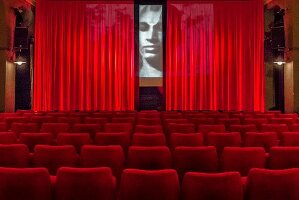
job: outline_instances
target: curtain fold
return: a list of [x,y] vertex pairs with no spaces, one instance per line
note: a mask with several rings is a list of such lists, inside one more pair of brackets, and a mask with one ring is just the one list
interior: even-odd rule
[[166,57],[167,68],[166,75],[166,110],[235,110],[264,111],[264,72],[263,49],[263,2],[256,0],[250,0],[248,1],[208,1],[203,2],[185,1],[168,2],[167,18]]
[[119,4],[113,3],[74,1],[55,1],[39,0],[36,6],[35,59],[33,110],[134,110],[134,6],[133,1],[124,1]]

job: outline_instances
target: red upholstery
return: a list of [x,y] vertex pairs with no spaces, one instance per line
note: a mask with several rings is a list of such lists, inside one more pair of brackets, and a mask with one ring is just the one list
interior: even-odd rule
[[56,199],[59,200],[114,200],[115,192],[115,188],[116,186],[114,177],[113,177],[110,169],[106,167],[98,168],[73,168],[63,167],[58,170],[57,174],[56,193]]
[[243,138],[246,132],[256,132],[257,130],[257,128],[255,124],[248,124],[246,125],[230,125],[228,129],[231,132],[238,132],[240,133],[242,138]]
[[7,126],[5,122],[0,122],[0,132],[4,132],[9,130],[8,129]]
[[284,132],[282,133],[281,144],[283,146],[299,146],[299,132]]
[[113,117],[111,120],[112,123],[129,123],[134,124],[135,122],[135,117]]
[[20,138],[20,143],[26,144],[30,151],[32,152],[34,149],[35,145],[42,144],[49,145],[53,144],[53,137],[51,133],[20,133],[19,140]]
[[181,133],[173,133],[171,134],[170,143],[171,147],[174,148],[180,146],[203,146],[203,135],[200,133],[187,133],[189,134]]
[[246,197],[246,200],[299,200],[299,169],[278,170],[256,169],[252,169],[249,173],[248,177]]
[[214,118],[210,118],[204,117],[206,118],[201,117],[203,118],[191,118],[190,121],[191,122],[195,124],[196,126],[201,125],[211,125],[215,124],[215,122]]
[[22,144],[11,144],[7,145],[1,144],[0,147],[0,167],[11,167],[20,168],[29,167],[29,151],[26,145]]
[[139,133],[141,134],[134,134],[132,140],[132,145],[137,146],[166,146],[166,140],[164,134],[145,134]]
[[247,125],[245,124],[255,124],[258,130],[260,130],[260,128],[262,124],[266,124],[268,121],[268,119],[266,118],[244,118],[243,123],[243,124]]
[[217,172],[218,168],[218,160],[217,156],[216,149],[215,147],[209,146],[210,147],[204,146],[206,147],[179,147],[175,148],[173,155],[174,159],[174,167],[177,171],[181,178],[182,178],[185,173],[190,171],[205,172]]
[[55,118],[52,116],[35,116],[31,117],[31,122],[39,124],[38,125],[38,127],[41,127],[42,123],[51,123],[55,122]]
[[231,125],[239,125],[241,123],[239,118],[220,118],[218,119],[217,120],[217,124],[224,124],[227,130],[230,126]]
[[100,125],[98,124],[74,124],[72,130],[73,132],[80,133],[78,132],[85,133],[89,133],[91,138],[94,138],[96,133],[96,132],[100,132],[102,129]]
[[84,121],[86,124],[98,124],[102,127],[103,127],[105,123],[108,123],[108,119],[106,118],[98,118],[90,117],[86,117]]
[[270,118],[268,123],[271,124],[285,124],[290,125],[296,122],[296,119],[292,118]]
[[57,117],[57,122],[62,123],[66,123],[70,125],[71,128],[73,125],[78,123],[79,125],[82,121],[81,117],[76,117],[66,116],[68,117],[64,116],[62,117]]
[[281,113],[276,116],[279,118],[289,118],[298,119],[298,114],[296,113],[286,113],[288,114],[284,113]]
[[135,129],[135,133],[163,133],[163,129],[161,125],[136,125]]
[[262,133],[263,132],[274,132],[278,133],[278,136],[280,136],[282,132],[288,132],[288,126],[285,124],[262,124],[260,129]]
[[61,167],[73,167],[77,166],[78,162],[78,157],[76,153],[76,151],[74,147],[70,145],[62,146],[56,146],[40,145],[36,145],[34,151],[34,156],[33,163],[35,167],[44,167],[48,169],[50,174],[52,175],[56,175],[56,171]]
[[208,136],[206,135],[210,132],[225,132],[225,126],[222,124],[216,124],[214,125],[198,125],[197,131],[204,134],[204,136]]
[[12,123],[11,128],[11,130],[17,134],[18,135],[22,132],[31,132],[35,133],[39,132],[39,128],[37,123]]
[[139,120],[140,119],[142,119],[149,118],[147,119],[156,118],[160,118],[160,112],[138,112],[137,116]]
[[289,131],[295,132],[299,132],[299,124],[291,124],[293,125],[289,125]]
[[51,200],[51,187],[50,178],[49,174],[46,169],[42,168],[24,168],[20,169],[10,168],[0,168],[0,199],[3,200]]
[[122,175],[120,187],[120,191],[118,200],[179,200],[179,187],[178,178],[175,170],[170,169],[166,170],[156,170],[152,171],[148,170],[126,169]]
[[132,127],[133,129],[132,123],[106,123],[104,126],[104,132],[114,133],[119,132],[126,132],[131,133],[132,131]]
[[148,125],[146,126],[155,125],[161,125],[161,119],[159,118],[141,118],[141,117],[137,119],[137,124],[142,125]]
[[280,169],[295,168],[299,168],[299,147],[273,147],[270,149],[269,158],[269,168],[272,169]]
[[43,123],[40,131],[43,132],[49,132],[53,134],[53,137],[57,137],[57,134],[61,132],[69,132],[70,130],[70,125],[67,123]]
[[236,172],[232,172],[220,173],[210,174],[194,172],[190,172],[185,175],[183,180],[182,187],[182,194],[183,200],[243,200],[243,191],[241,179],[240,174]]
[[29,122],[29,118],[18,116],[14,116],[16,117],[7,117],[5,118],[5,122],[7,126],[7,130],[8,128],[10,131],[12,123],[25,123]]
[[237,147],[241,146],[241,140],[240,133],[236,132],[223,133],[209,132],[207,138],[207,144],[211,146],[215,146],[217,150],[218,156],[220,156],[224,147]]
[[83,145],[87,145],[92,143],[92,141],[89,134],[87,133],[59,133],[57,137],[57,145],[71,145],[75,147],[77,152],[80,152],[81,148]]
[[180,124],[170,123],[169,125],[168,123],[168,128],[171,134],[172,133],[193,133],[197,132],[195,130],[195,125],[191,123],[184,123]]
[[245,135],[245,137],[244,146],[253,147],[264,147],[267,152],[268,152],[271,147],[274,146],[278,146],[279,144],[277,133],[273,132],[265,132],[261,133],[253,132],[247,132]]
[[95,145],[105,146],[108,145],[118,145],[122,146],[122,147],[125,152],[128,148],[130,144],[130,135],[126,132],[119,132],[115,133],[97,133],[95,137],[95,142],[94,140]]
[[132,146],[129,148],[128,155],[128,160],[127,158],[128,166],[129,168],[144,169],[152,170],[157,169],[165,169],[172,168],[171,154],[169,149],[168,148],[168,147],[159,146],[155,147],[148,147]]
[[164,119],[164,124],[167,125],[171,123],[179,124],[183,124],[188,123],[188,119],[182,118],[171,118],[167,119]]
[[14,144],[18,143],[16,134],[13,132],[0,132],[0,144]]
[[125,156],[122,147],[117,145],[115,146],[98,146],[86,145],[82,147],[80,157],[80,163],[82,167],[110,167],[115,177],[120,178],[122,171],[124,168],[125,160]]
[[242,176],[247,176],[248,173],[251,168],[265,168],[266,166],[266,153],[263,147],[225,147],[222,154],[221,165],[221,170],[224,171],[238,171],[241,175]]

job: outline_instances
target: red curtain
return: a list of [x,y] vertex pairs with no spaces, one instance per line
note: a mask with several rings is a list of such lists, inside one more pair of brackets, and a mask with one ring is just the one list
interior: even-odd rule
[[259,0],[249,0],[247,1],[207,1],[203,2],[197,1],[169,1],[167,9],[166,66],[167,66],[166,77],[166,110],[233,110],[264,111],[264,81],[263,40],[264,36],[263,25],[263,2]]
[[76,109],[85,110],[134,110],[134,105],[134,5],[133,1],[109,2],[106,3],[94,1],[90,2],[85,1],[57,1],[39,0],[36,4],[35,60],[33,110],[72,110]]

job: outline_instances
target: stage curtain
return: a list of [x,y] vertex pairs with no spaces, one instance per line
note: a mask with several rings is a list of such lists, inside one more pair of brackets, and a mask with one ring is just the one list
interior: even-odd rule
[[169,0],[167,7],[166,65],[166,110],[233,110],[264,111],[264,67],[263,40],[264,36],[263,13],[263,2],[258,0],[237,1],[173,1]]
[[61,1],[37,0],[36,6],[34,77],[33,110],[134,110],[134,104],[134,4],[133,0],[129,1],[107,1],[107,3],[100,1]]

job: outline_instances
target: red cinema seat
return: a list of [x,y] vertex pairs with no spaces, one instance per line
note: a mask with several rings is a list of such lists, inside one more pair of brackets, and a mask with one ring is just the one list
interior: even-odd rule
[[298,119],[298,114],[296,113],[281,113],[277,114],[277,117],[280,118],[289,118]]
[[23,132],[28,132],[35,133],[39,132],[39,128],[37,123],[12,123],[11,128],[11,130],[17,134],[18,135]]
[[195,127],[195,125],[191,123],[184,123],[180,124],[170,123],[169,125],[168,123],[168,128],[171,134],[172,133],[194,133],[196,132]]
[[225,132],[225,126],[222,124],[216,124],[214,125],[198,125],[197,131],[201,133],[203,133],[204,137],[206,137],[209,132]]
[[164,123],[165,125],[172,124],[184,124],[188,123],[188,119],[182,118],[175,119],[169,118],[171,119],[164,119]]
[[39,128],[40,128],[43,123],[54,123],[55,121],[55,117],[51,116],[35,116],[31,117],[31,122],[33,123],[37,123]]
[[268,118],[266,119],[274,118],[276,115],[276,113],[255,113],[255,118]]
[[4,132],[8,131],[8,130],[7,126],[5,122],[0,122],[0,132]]
[[258,130],[260,130],[262,124],[264,124],[268,123],[268,119],[266,118],[244,118],[243,123],[245,125],[251,124],[255,124]]
[[185,176],[183,180],[182,187],[182,200],[243,200],[243,190],[241,178],[240,174],[237,172],[213,173],[212,174],[193,172],[188,172]]
[[244,138],[246,132],[256,132],[257,130],[257,128],[255,124],[248,124],[246,125],[230,125],[228,129],[231,132],[238,132],[240,133],[242,138]]
[[201,125],[211,125],[215,124],[215,120],[212,118],[203,117],[201,118],[193,118],[189,119],[190,122],[195,124],[196,126]]
[[135,124],[136,119],[134,118],[136,117],[113,117],[111,120],[112,123],[126,123]]
[[217,150],[218,156],[220,156],[224,147],[240,147],[241,145],[241,140],[240,133],[236,132],[223,133],[209,132],[207,138],[207,144],[210,146],[215,146]]
[[163,134],[148,134],[136,133],[138,134],[134,134],[132,140],[132,145],[135,146],[166,146],[166,142],[165,135]]
[[120,178],[123,168],[124,170],[125,158],[124,152],[122,148],[122,147],[117,145],[113,146],[102,146],[84,145],[81,150],[80,157],[80,166],[89,168],[90,167],[110,167],[115,177]]
[[299,124],[291,124],[293,125],[289,125],[289,131],[294,132],[299,132]]
[[120,132],[116,133],[97,133],[94,141],[95,145],[103,146],[110,145],[120,145],[123,149],[124,151],[128,151],[127,150],[130,145],[130,135],[126,132]]
[[133,127],[132,123],[106,123],[104,126],[104,132],[108,133],[125,132],[132,133]]
[[74,147],[70,145],[62,146],[56,146],[40,145],[36,145],[34,150],[34,154],[33,163],[34,167],[42,167],[47,168],[50,174],[52,175],[56,175],[57,170],[61,167],[76,167],[78,164],[78,156]]
[[170,137],[170,146],[174,149],[175,147],[182,146],[203,146],[203,135],[200,133],[187,133],[189,134],[181,133],[172,133]]
[[299,132],[284,132],[282,133],[281,144],[283,146],[299,146]]
[[178,177],[176,171],[171,169],[163,170],[145,170],[131,169],[127,169],[123,172],[121,180],[119,196],[118,200],[179,200],[179,184]]
[[57,174],[56,191],[56,199],[59,200],[115,200],[115,192],[116,184],[115,179],[112,174],[111,169],[106,167],[96,168],[75,168],[63,167],[58,170]]
[[74,124],[72,130],[72,132],[78,133],[82,132],[80,133],[89,133],[91,138],[94,138],[96,133],[102,131],[102,129],[99,124]]
[[86,117],[84,121],[86,125],[87,124],[98,124],[102,127],[104,127],[104,124],[107,123],[108,123],[108,119],[106,118],[98,118],[90,117]]
[[171,119],[182,119],[183,117],[182,113],[176,112],[162,112],[161,114],[161,118],[162,120]]
[[288,131],[288,126],[285,124],[262,124],[260,130],[262,132],[276,132],[280,138],[282,132],[288,132],[289,130]]
[[18,142],[16,134],[13,132],[0,132],[0,144],[17,144]]
[[52,133],[53,137],[57,138],[58,133],[63,132],[69,132],[70,130],[70,125],[67,123],[43,123],[40,131],[43,132],[48,132]]
[[132,168],[149,170],[160,169],[167,169],[172,168],[172,163],[170,150],[166,146],[149,147],[131,146],[129,149],[128,154],[127,165],[128,163],[128,168]]
[[267,153],[269,150],[272,146],[277,146],[279,145],[279,141],[278,136],[276,132],[264,132],[260,133],[256,132],[247,132],[245,135],[244,142],[244,146],[251,147],[264,147]]
[[24,168],[20,169],[12,168],[0,168],[0,199],[3,200],[52,200],[51,191],[51,187],[50,176],[47,170],[43,168]]
[[269,168],[272,169],[282,169],[295,168],[299,168],[299,147],[273,147],[270,149],[269,156]]
[[156,133],[163,133],[163,129],[161,125],[136,125],[135,129],[135,133],[145,133],[149,134]]
[[265,168],[266,166],[266,153],[263,147],[225,147],[222,154],[221,163],[221,170],[225,172],[230,171],[235,171],[239,172],[242,176],[247,176],[248,173],[251,168]]
[[89,134],[87,133],[59,133],[57,137],[57,145],[70,145],[74,146],[77,152],[80,152],[82,146],[85,145],[92,144],[92,141]]
[[26,145],[22,144],[11,144],[5,145],[7,144],[1,144],[0,147],[0,167],[7,167],[22,168],[29,167],[29,159],[30,161],[29,151]]
[[177,171],[181,178],[182,178],[185,173],[188,172],[192,171],[199,172],[217,172],[218,168],[218,159],[217,155],[216,148],[211,146],[206,146],[202,147],[176,147],[173,153],[174,163],[174,167]]
[[137,118],[140,119],[145,119],[145,118],[149,119],[156,118],[160,118],[160,112],[138,112],[137,114]]
[[231,125],[239,125],[241,123],[239,118],[221,118],[217,119],[217,124],[224,124],[227,130]]
[[70,127],[73,127],[74,124],[80,124],[82,121],[81,117],[73,117],[67,116],[63,116],[61,117],[57,117],[57,122],[60,123],[66,123],[70,125]]
[[33,151],[35,146],[40,144],[43,145],[49,145],[53,144],[53,137],[51,133],[20,133],[19,139],[21,144],[26,144],[29,149],[31,152]]
[[12,123],[28,123],[30,121],[29,118],[18,116],[14,117],[6,117],[4,120],[7,126],[7,129],[10,130],[11,128]]
[[138,118],[137,120],[137,124],[140,125],[152,126],[153,125],[161,125],[161,119],[159,118]]
[[245,198],[247,200],[299,200],[299,169],[276,170],[260,169],[251,169],[248,176]]
[[268,123],[271,124],[287,124],[289,126],[295,123],[296,123],[296,119],[290,118],[270,118]]

